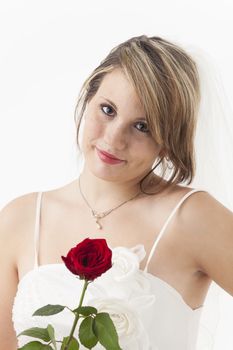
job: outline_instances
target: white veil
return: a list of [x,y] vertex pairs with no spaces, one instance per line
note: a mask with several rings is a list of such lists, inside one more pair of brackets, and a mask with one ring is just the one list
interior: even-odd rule
[[[233,172],[233,115],[229,101],[225,92],[220,74],[212,58],[200,49],[194,48],[187,49],[197,63],[200,78],[201,88],[201,99],[195,140],[196,162],[196,175],[190,186],[197,188],[201,188],[208,191],[212,195],[226,207],[233,211],[233,189],[231,183]],[[221,288],[214,282],[212,282],[207,295],[201,317],[197,350],[213,350],[215,340],[217,327],[221,317],[220,302],[220,296]]]

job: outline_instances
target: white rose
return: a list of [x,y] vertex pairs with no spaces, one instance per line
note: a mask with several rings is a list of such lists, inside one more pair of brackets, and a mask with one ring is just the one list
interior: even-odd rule
[[[138,312],[138,308],[134,308],[137,304],[138,307],[140,303],[138,299],[135,304],[123,301],[122,299],[112,298],[96,298],[89,301],[89,305],[91,305],[97,308],[98,312],[108,312],[116,328],[117,334],[118,334],[120,347],[123,349],[132,350],[149,350],[150,346],[148,336],[146,332],[140,319],[140,315]],[[144,303],[145,299],[140,302]],[[146,305],[141,305],[144,307]]]
[[108,270],[105,274],[105,275],[110,274],[115,279],[119,281],[125,279],[129,278],[139,269],[140,261],[145,257],[146,253],[143,245],[139,244],[134,247],[130,248],[120,246],[115,248],[112,248],[112,261],[113,265],[111,269]]
[[137,254],[136,254],[130,249],[123,247],[118,247],[112,250],[112,261],[113,265],[109,272],[117,282],[128,278],[131,278],[134,273],[139,269],[139,259]]
[[139,269],[140,260],[141,261],[145,255],[145,250],[143,245],[138,245],[132,248],[118,247],[113,249],[112,260],[113,264],[112,268],[98,278],[90,285],[89,290],[92,295],[100,297],[104,296],[129,299],[137,293],[137,295],[150,294],[151,290],[151,284],[148,278],[144,272]]

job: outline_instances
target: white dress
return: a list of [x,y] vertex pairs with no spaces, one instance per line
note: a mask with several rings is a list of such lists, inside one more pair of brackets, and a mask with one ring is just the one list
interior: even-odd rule
[[[144,270],[139,269],[140,262],[146,254],[143,244],[139,244],[131,248],[119,246],[112,249],[112,255],[113,267],[89,285],[85,295],[83,305],[93,305],[100,311],[105,311],[110,313],[118,332],[120,345],[123,350],[195,350],[200,318],[203,306],[193,310],[184,300],[178,291],[165,281],[147,272],[147,267],[156,249],[157,244],[162,237],[170,221],[183,202],[192,194],[198,191],[204,191],[199,189],[194,189],[185,194],[172,211],[163,226],[153,245]],[[38,266],[38,256],[41,197],[43,192],[38,192],[35,225],[35,264],[34,269],[26,273],[19,282],[13,305],[12,318],[16,334],[28,328],[35,327],[46,327],[50,323],[55,327],[55,339],[60,340],[69,335],[74,315],[67,309],[58,314],[45,317],[31,315],[35,310],[47,304],[58,304],[65,305],[72,309],[77,308],[83,285],[83,281],[81,281],[65,267],[64,263],[47,264]],[[27,336],[19,336],[18,346],[22,346],[26,343],[35,339]],[[103,349],[102,345],[98,344],[93,349]],[[80,350],[86,349],[81,345]]]

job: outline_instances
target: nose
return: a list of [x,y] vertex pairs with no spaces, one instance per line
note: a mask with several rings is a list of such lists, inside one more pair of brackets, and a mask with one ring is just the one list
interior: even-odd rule
[[111,150],[121,151],[124,150],[127,145],[128,141],[127,133],[124,126],[118,122],[114,121],[112,121],[105,127],[104,140],[106,145],[109,145]]

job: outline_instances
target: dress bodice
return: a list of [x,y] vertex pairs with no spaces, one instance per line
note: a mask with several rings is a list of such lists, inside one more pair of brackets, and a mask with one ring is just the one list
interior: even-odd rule
[[[157,245],[164,233],[168,224],[185,199],[199,190],[195,189],[188,192],[179,202],[172,211],[163,226],[153,245],[147,260],[144,271],[140,269],[140,263],[146,255],[144,245],[140,244],[130,248],[120,246],[112,248],[112,268],[92,282],[87,289],[83,304],[95,306],[99,311],[109,312],[118,332],[120,344],[123,350],[195,350],[201,313],[203,306],[193,310],[184,300],[180,293],[168,283],[147,271],[149,263],[156,250]],[[72,309],[77,307],[84,282],[80,280],[67,269],[64,263],[38,265],[38,251],[41,198],[43,192],[39,192],[37,199],[35,227],[35,265],[33,269],[25,274],[19,282],[13,305],[12,318],[15,330],[17,334],[30,327],[46,327],[50,323],[55,327],[56,339],[60,340],[69,334],[73,320],[73,315],[68,309],[64,309],[60,314],[44,317],[32,315],[35,310],[47,304],[58,304],[65,305]],[[19,336],[18,346],[22,346],[33,339],[26,336]],[[99,350],[104,348],[98,343],[93,349]],[[86,349],[80,345],[80,350]]]

